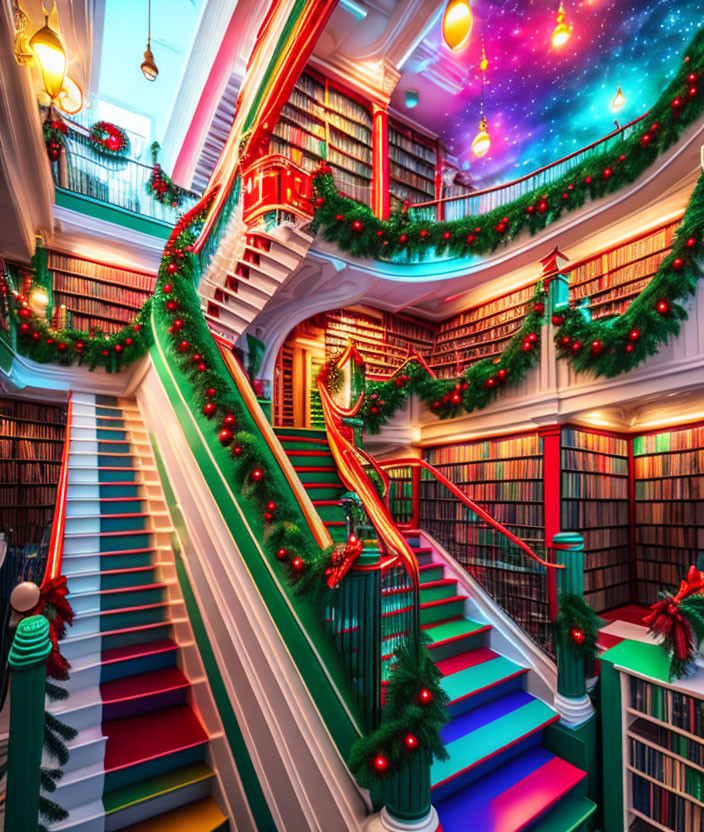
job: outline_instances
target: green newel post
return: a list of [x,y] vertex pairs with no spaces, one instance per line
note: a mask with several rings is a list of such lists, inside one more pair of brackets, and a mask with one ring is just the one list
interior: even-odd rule
[[40,770],[43,750],[46,679],[46,660],[51,650],[48,620],[43,616],[32,616],[21,621],[17,629],[8,660],[11,676],[10,722],[5,823],[5,832],[37,832],[39,820]]
[[[577,658],[567,644],[558,641],[556,646],[557,654],[557,692],[555,698],[555,708],[566,723],[574,725],[583,723],[593,715],[594,710],[586,691],[586,679],[583,659]],[[566,566],[557,575],[559,593],[572,594],[584,598],[584,541],[582,536],[573,532],[562,532],[554,535],[552,545],[556,563]]]
[[384,808],[381,813],[384,827],[391,830],[427,830],[436,830],[438,825],[437,814],[431,805],[430,788],[430,764],[427,753],[418,750],[397,774],[389,777],[384,783]]

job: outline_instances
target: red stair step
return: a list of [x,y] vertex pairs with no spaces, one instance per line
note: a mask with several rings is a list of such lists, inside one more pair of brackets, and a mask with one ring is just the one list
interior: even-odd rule
[[286,453],[288,457],[330,457],[331,455],[328,451],[308,450],[287,450]]
[[174,642],[168,639],[167,639],[107,649],[102,651],[101,660],[103,664],[109,664],[137,659],[166,652],[174,651],[178,648]]
[[456,656],[441,660],[435,663],[443,676],[447,676],[460,671],[477,665],[483,662],[497,658],[499,654],[489,648],[482,647],[473,650],[469,650]]
[[155,711],[102,723],[102,730],[107,739],[105,754],[104,769],[108,773],[207,743],[208,735],[195,714],[189,706],[180,706],[159,711]]
[[[331,473],[337,470],[335,466],[294,466],[294,470],[299,473],[314,473],[312,472],[321,473]],[[304,483],[304,487],[308,485],[307,483]]]
[[189,687],[190,683],[179,667],[170,667],[104,683],[100,685],[100,692],[104,705],[120,702]]

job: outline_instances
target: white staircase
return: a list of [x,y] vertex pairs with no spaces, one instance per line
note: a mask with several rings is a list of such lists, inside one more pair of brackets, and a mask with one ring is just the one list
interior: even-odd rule
[[304,259],[314,238],[304,230],[306,224],[289,214],[288,219],[270,228],[263,226],[247,228],[242,219],[239,206],[233,213],[219,247],[198,287],[203,312],[212,331],[234,345],[239,337],[265,306],[278,289]]

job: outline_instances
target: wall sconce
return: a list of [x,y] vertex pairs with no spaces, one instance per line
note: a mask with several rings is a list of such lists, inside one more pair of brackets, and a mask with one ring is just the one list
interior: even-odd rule
[[67,57],[65,49],[59,37],[48,25],[48,15],[45,15],[45,24],[29,39],[29,44],[41,74],[44,89],[53,102],[62,89],[67,66]]

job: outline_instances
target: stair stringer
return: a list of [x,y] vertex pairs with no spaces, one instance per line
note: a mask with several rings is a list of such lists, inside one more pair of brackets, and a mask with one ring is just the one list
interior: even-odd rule
[[461,567],[436,539],[420,528],[417,532],[422,545],[433,547],[435,555],[446,568],[448,575],[457,580],[458,586],[463,588],[467,596],[465,603],[465,615],[472,619],[492,624],[489,640],[491,648],[517,663],[529,668],[526,690],[533,695],[552,706],[557,688],[557,669],[555,664],[550,658],[494,600],[475,579]]
[[[142,415],[157,444],[186,528],[183,543],[184,565],[206,627],[207,634],[261,788],[278,829],[337,830],[358,830],[364,828],[369,811],[365,796],[352,777],[285,644],[196,461],[156,369],[151,366],[137,395]],[[199,431],[194,419],[191,426]]]

